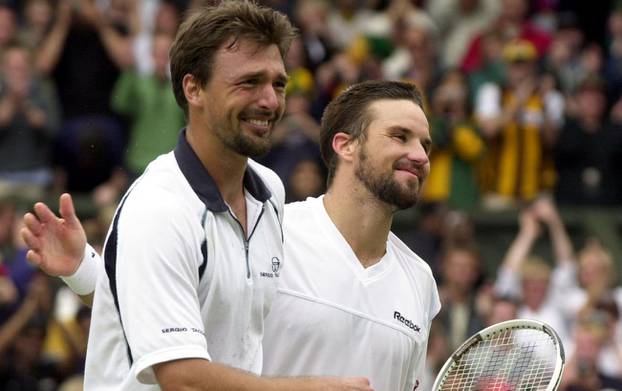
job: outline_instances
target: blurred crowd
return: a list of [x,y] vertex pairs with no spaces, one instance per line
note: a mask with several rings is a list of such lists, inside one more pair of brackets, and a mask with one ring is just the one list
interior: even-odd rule
[[[273,150],[258,160],[275,170],[283,181],[289,202],[323,193],[326,173],[318,153],[319,121],[327,103],[352,83],[372,79],[412,80],[423,91],[434,147],[431,157],[432,170],[424,188],[412,236],[403,239],[433,267],[444,306],[431,331],[428,359],[429,383],[452,351],[469,336],[486,325],[517,317],[540,319],[555,327],[563,341],[568,362],[560,390],[622,390],[622,290],[615,273],[619,261],[597,236],[572,241],[559,208],[608,207],[613,211],[622,207],[622,87],[622,1],[543,0],[270,0],[260,2],[286,13],[301,31],[285,59],[289,76],[286,114],[273,133]],[[36,200],[52,200],[64,191],[86,200],[89,212],[81,214],[90,243],[101,246],[120,195],[154,157],[173,149],[185,119],[172,94],[167,54],[184,14],[211,1],[191,0],[0,0],[0,390],[80,390],[90,313],[59,281],[41,274],[27,262],[25,247],[18,234],[23,213]],[[485,272],[472,214],[484,210],[491,213],[513,211],[519,215],[518,231],[494,274]],[[553,259],[541,259],[533,249],[537,241],[548,243]]]

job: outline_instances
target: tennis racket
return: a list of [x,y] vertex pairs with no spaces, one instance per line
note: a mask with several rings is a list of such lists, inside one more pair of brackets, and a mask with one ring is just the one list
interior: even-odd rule
[[538,321],[522,319],[515,319],[496,324],[486,328],[471,337],[461,345],[445,363],[435,380],[432,390],[437,391],[555,391],[559,385],[565,361],[563,346],[557,334],[550,326]]

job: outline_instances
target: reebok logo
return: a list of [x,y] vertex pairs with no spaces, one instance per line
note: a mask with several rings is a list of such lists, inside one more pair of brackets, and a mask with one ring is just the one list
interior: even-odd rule
[[420,332],[420,327],[412,322],[412,321],[408,319],[401,315],[401,313],[397,311],[394,311],[394,316],[393,314],[394,319],[395,319],[402,323],[414,331],[419,332]]

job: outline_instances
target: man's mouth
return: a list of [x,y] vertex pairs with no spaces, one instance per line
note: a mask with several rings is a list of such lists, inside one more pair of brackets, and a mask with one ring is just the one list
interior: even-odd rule
[[411,164],[403,163],[400,163],[396,164],[395,169],[397,171],[404,172],[413,176],[417,178],[418,179],[420,179],[420,173],[418,169],[412,165]]

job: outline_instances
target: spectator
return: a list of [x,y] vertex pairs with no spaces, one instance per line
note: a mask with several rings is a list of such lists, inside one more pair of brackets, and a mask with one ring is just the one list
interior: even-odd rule
[[286,202],[304,201],[309,197],[316,197],[324,193],[325,176],[321,164],[317,159],[301,158],[295,165],[290,176],[286,182]]
[[561,90],[566,94],[574,91],[579,80],[580,68],[580,62],[581,48],[584,44],[584,37],[583,33],[578,27],[576,14],[569,12],[565,12],[558,17],[558,29],[553,33],[550,48],[546,54],[544,61],[545,68],[554,74],[559,81]]
[[[490,25],[490,30],[494,30],[503,40],[504,45],[512,41],[519,40],[523,40],[532,44],[536,51],[536,57],[541,57],[547,50],[550,44],[550,36],[544,31],[540,30],[527,19],[529,8],[528,0],[503,0],[500,7],[501,11],[498,18]],[[480,68],[482,64],[482,37],[486,32],[479,36],[476,36],[469,44],[466,54],[462,60],[461,67],[464,71],[469,72]]]
[[574,335],[574,348],[568,356],[569,357],[562,378],[560,386],[560,390],[565,391],[582,391],[603,390],[607,389],[616,390],[622,389],[622,378],[607,376],[600,371],[597,364],[598,358],[606,340],[606,326],[602,317],[598,312],[594,312],[585,316],[577,325]]
[[477,174],[480,161],[485,152],[485,144],[469,115],[468,92],[465,77],[458,71],[445,73],[440,85],[434,91],[432,103],[431,131],[435,146],[430,158],[434,168],[426,182],[423,193],[423,200],[430,202],[446,202],[451,208],[468,211],[475,209],[479,204],[479,186]]
[[[60,0],[58,4],[57,17],[39,52],[37,66],[40,72],[51,75],[56,83],[63,112],[63,120],[56,150],[56,162],[62,169],[62,176],[58,178],[66,190],[88,193],[110,178],[115,168],[120,166],[125,140],[120,122],[113,114],[110,107],[111,92],[119,73],[119,66],[129,66],[131,58],[129,41],[124,35],[129,27],[114,25],[106,13],[101,12],[92,0]],[[89,66],[85,66],[85,58],[89,58]]]
[[[478,93],[482,85],[489,83],[493,83],[497,85],[504,85],[505,81],[506,64],[503,58],[503,50],[504,46],[503,39],[496,31],[488,31],[481,37],[482,47],[482,64],[477,70],[466,73],[469,79],[470,94],[469,99],[470,102],[475,102]],[[472,114],[472,110],[470,110],[469,114]]]
[[578,252],[578,268],[575,275],[576,281],[569,291],[564,296],[574,315],[578,315],[595,307],[602,302],[613,301],[617,306],[619,312],[622,307],[622,286],[616,286],[616,276],[615,265],[611,253],[604,248],[598,240],[590,239],[582,249]]
[[448,342],[449,352],[452,352],[468,338],[484,327],[484,320],[477,304],[477,290],[482,271],[480,256],[474,248],[465,246],[449,246],[444,252],[441,259],[442,282],[439,286],[439,291],[442,307],[437,318],[445,332],[445,337]]
[[[500,267],[495,287],[496,294],[506,296],[510,296],[522,301],[518,311],[518,317],[537,320],[547,323],[556,330],[565,346],[569,344],[570,327],[569,310],[562,305],[567,299],[567,294],[572,284],[572,272],[574,265],[574,258],[573,247],[560,216],[549,199],[541,198],[520,212],[520,230],[508,250]],[[548,229],[551,243],[553,248],[556,266],[553,271],[545,261],[531,255],[533,246],[540,233],[540,222],[544,223]]]
[[546,139],[553,139],[542,134],[546,132],[554,132],[559,125],[563,110],[558,99],[551,99],[549,95],[557,93],[550,90],[542,91],[535,65],[537,52],[534,46],[526,40],[512,41],[504,47],[503,56],[507,64],[507,80],[503,86],[490,83],[481,87],[477,96],[475,111],[476,120],[486,138],[489,149],[485,164],[483,187],[486,196],[485,205],[490,208],[501,208],[515,205],[520,200],[526,201],[534,199],[538,194],[552,187],[554,178],[552,164],[547,164],[543,151]]
[[323,0],[308,0],[306,1],[297,1],[295,8],[295,20],[300,29],[300,37],[302,41],[307,60],[306,67],[313,72],[323,63],[330,59],[335,51],[327,25],[327,21],[330,4]]
[[352,44],[357,38],[365,33],[366,27],[373,16],[373,12],[366,7],[361,7],[360,1],[354,0],[338,0],[333,2],[333,5],[327,15],[327,27],[334,46],[339,50],[344,50]]
[[393,16],[396,18],[394,22],[396,48],[382,63],[382,69],[383,77],[387,79],[404,79],[412,81],[424,92],[428,92],[437,76],[439,71],[437,61],[437,29],[434,22],[427,13],[414,9],[408,9],[405,13]]
[[50,309],[50,290],[48,277],[42,273],[38,273],[29,285],[28,293],[17,310],[10,319],[0,325],[0,388],[4,390],[41,390],[54,389],[62,377],[58,367],[47,359],[42,353],[43,342],[45,337],[47,317]]
[[22,12],[23,12],[24,23],[19,33],[20,39],[23,42],[30,48],[35,50],[39,48],[45,37],[49,33],[54,17],[54,10],[50,1],[51,0],[26,0],[24,3]]
[[439,45],[441,64],[444,69],[451,69],[459,66],[461,61],[465,54],[469,44],[475,36],[483,32],[498,16],[500,11],[500,2],[496,0],[438,0],[427,2],[427,10],[438,26],[440,34]]
[[19,194],[23,197],[40,198],[52,179],[50,156],[53,139],[57,132],[59,124],[59,109],[57,99],[52,86],[37,78],[33,70],[31,54],[25,46],[12,45],[5,48],[0,71],[0,195]]
[[[300,160],[313,160],[320,161],[319,148],[319,124],[310,114],[311,106],[310,97],[311,91],[305,90],[304,86],[300,85],[299,87],[292,87],[288,93],[286,104],[286,111],[284,117],[275,127],[272,138],[272,148],[259,162],[270,166],[286,184],[292,176],[295,167]],[[294,77],[293,84],[304,84]]]
[[[178,132],[185,124],[183,112],[177,105],[172,89],[168,66],[169,62],[168,54],[173,38],[166,33],[157,33],[153,39],[153,43],[151,56],[154,68],[150,74],[141,74],[135,69],[124,71],[115,85],[112,95],[112,108],[121,114],[129,116],[130,122],[130,131],[129,140],[125,156],[125,163],[131,177],[135,178],[141,174],[149,162],[159,155],[171,150],[176,143]],[[124,189],[118,189],[119,193]]]
[[[159,1],[155,5],[156,1],[145,1],[140,3],[141,11],[134,9],[133,11],[141,15],[153,12],[154,14],[149,21],[145,20],[146,17],[133,16],[140,20],[139,26],[135,28],[137,32],[133,39],[132,47],[134,58],[135,70],[140,74],[150,75],[154,73],[153,49],[154,40],[155,36],[162,34],[174,37],[181,20],[180,12],[177,6],[170,1]],[[153,7],[153,11],[148,10]]]
[[555,161],[558,177],[555,194],[559,204],[582,205],[606,205],[619,204],[622,197],[622,179],[617,171],[622,164],[622,135],[617,124],[613,124],[606,116],[606,98],[604,81],[597,77],[592,76],[585,79],[574,94],[572,101],[575,115],[571,117],[565,122],[555,147]]

